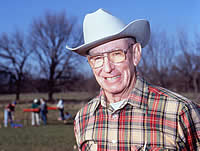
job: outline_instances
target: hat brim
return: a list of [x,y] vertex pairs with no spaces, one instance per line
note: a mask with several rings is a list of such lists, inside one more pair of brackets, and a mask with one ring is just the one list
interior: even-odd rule
[[116,33],[111,35],[97,40],[89,43],[86,43],[75,48],[71,48],[68,46],[66,46],[66,48],[75,52],[79,54],[80,55],[85,56],[87,55],[89,50],[100,45],[108,42],[114,40],[127,37],[131,37],[135,38],[137,42],[141,44],[142,48],[145,47],[148,42],[150,38],[150,26],[148,21],[146,20],[135,20],[127,25],[120,31]]

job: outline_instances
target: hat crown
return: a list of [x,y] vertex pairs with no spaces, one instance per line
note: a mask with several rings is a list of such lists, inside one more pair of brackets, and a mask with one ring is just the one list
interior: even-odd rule
[[121,31],[126,25],[120,20],[116,17],[114,16],[102,9],[98,9],[96,12],[89,14],[86,15],[84,21],[83,25],[83,29],[84,39],[85,43],[89,43],[108,36],[112,35]]
[[128,37],[133,37],[135,38],[137,42],[141,44],[142,48],[148,43],[150,36],[150,25],[148,21],[143,19],[141,19],[133,21],[126,25],[120,20],[116,17],[107,12],[102,9],[100,9],[95,12],[90,14],[86,14],[83,24],[83,26],[84,44],[81,45],[75,48],[72,48],[67,45],[66,44],[66,48],[75,52],[83,56],[87,55],[89,50],[100,45],[116,39]]

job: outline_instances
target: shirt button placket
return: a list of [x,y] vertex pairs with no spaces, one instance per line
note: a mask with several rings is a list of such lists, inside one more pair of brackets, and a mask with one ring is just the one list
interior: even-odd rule
[[117,119],[118,117],[118,115],[117,114],[113,114],[112,117],[112,119]]
[[115,144],[118,142],[116,140],[112,140],[112,143]]

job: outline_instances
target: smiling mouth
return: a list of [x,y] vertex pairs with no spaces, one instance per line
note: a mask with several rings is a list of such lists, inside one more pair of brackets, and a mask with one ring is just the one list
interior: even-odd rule
[[106,80],[111,81],[116,79],[120,77],[121,76],[117,76],[113,77],[109,77],[105,78]]

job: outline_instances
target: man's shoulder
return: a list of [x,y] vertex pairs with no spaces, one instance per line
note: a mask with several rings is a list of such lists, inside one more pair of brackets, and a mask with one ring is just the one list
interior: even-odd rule
[[186,113],[189,114],[195,114],[193,113],[200,115],[200,106],[193,101],[179,94],[169,90],[168,89],[153,85],[149,84],[148,89],[148,107],[149,111],[155,111],[159,113],[162,113],[166,115],[170,115],[170,118],[173,114],[174,116],[181,115],[182,115]]
[[180,104],[182,106],[194,104],[195,103],[191,100],[182,95],[177,93],[165,88],[153,85],[149,85],[149,92],[154,95],[159,95],[160,98],[165,99],[165,101],[170,102],[170,104]]
[[78,118],[86,116],[89,116],[94,113],[94,112],[98,106],[100,101],[99,98],[100,97],[96,97],[92,99],[87,103],[77,112],[75,120]]

